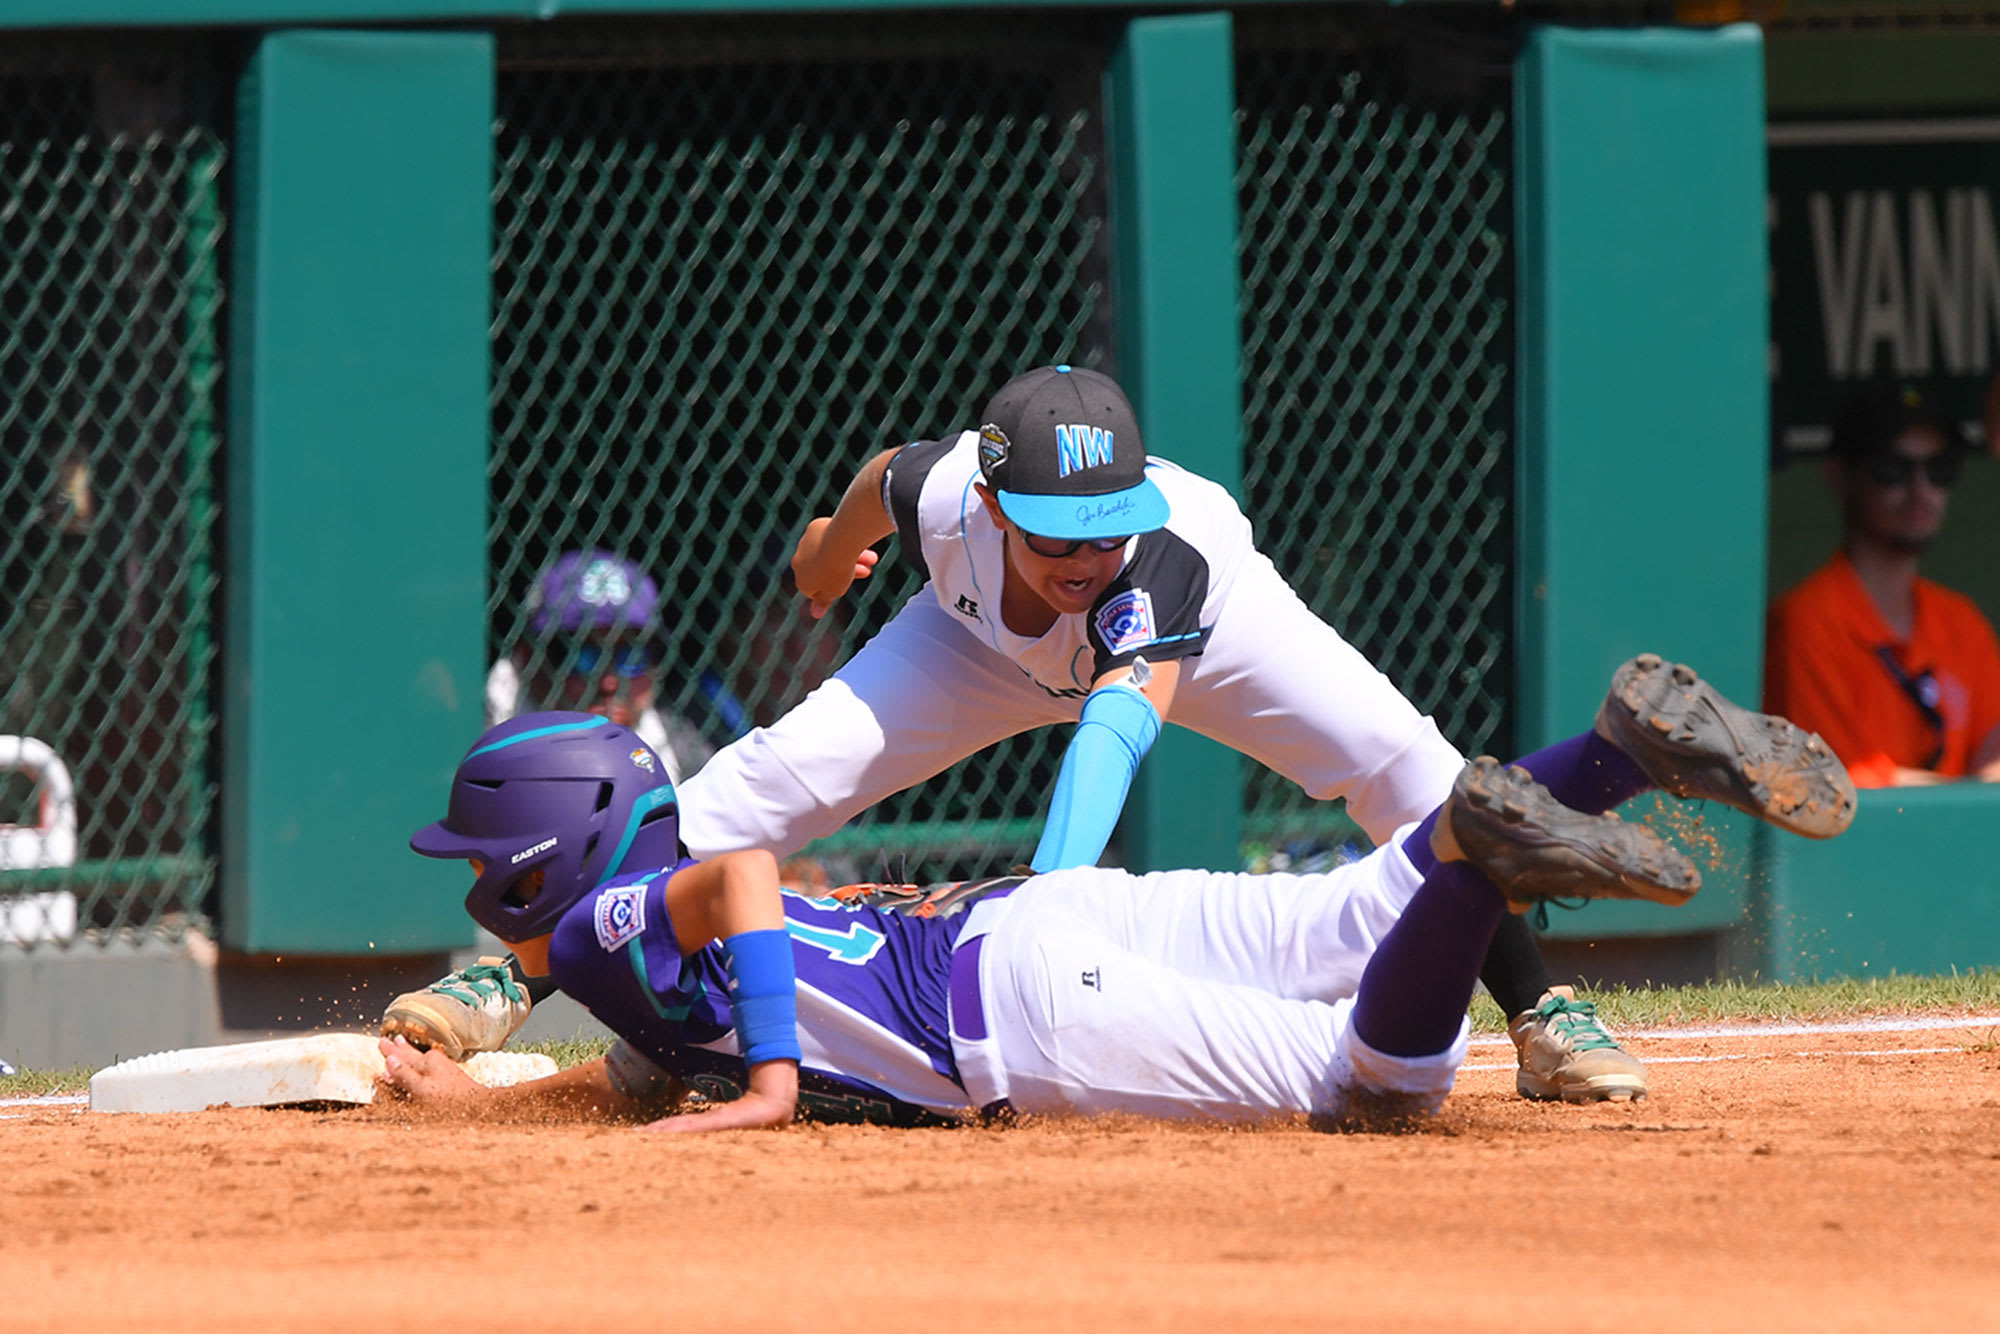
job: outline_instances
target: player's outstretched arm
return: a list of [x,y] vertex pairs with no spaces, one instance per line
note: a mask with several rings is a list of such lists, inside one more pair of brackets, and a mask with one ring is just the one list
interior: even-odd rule
[[1137,768],[1156,739],[1176,690],[1181,663],[1173,659],[1155,666],[1141,660],[1105,673],[1096,680],[1062,761],[1043,833],[1030,865],[1041,872],[1096,864],[1116,825]]
[[579,1120],[645,1120],[656,1117],[682,1097],[686,1089],[676,1081],[667,1081],[644,1098],[621,1094],[608,1076],[604,1058],[588,1061],[544,1078],[502,1088],[483,1087],[440,1050],[418,1050],[399,1036],[379,1040],[386,1067],[382,1082],[391,1092],[418,1103],[476,1102],[484,1110],[505,1115],[517,1114],[541,1120],[564,1117]]
[[812,519],[798,542],[791,564],[799,592],[811,602],[812,615],[819,619],[857,580],[869,577],[880,556],[871,547],[894,531],[894,523],[882,500],[882,484],[888,465],[898,450],[890,448],[867,461],[847,487],[833,515]]
[[795,1116],[798,1094],[798,1066],[796,1060],[779,1059],[760,1062],[749,1068],[748,1087],[742,1097],[699,1112],[669,1117],[649,1123],[644,1129],[665,1133],[695,1133],[720,1130],[776,1128],[789,1124]]
[[725,854],[678,870],[665,886],[666,907],[682,952],[690,955],[719,941],[729,976],[732,1017],[748,1071],[745,1096],[705,1111],[662,1121],[651,1128],[673,1133],[783,1126],[793,1119],[797,1105],[800,1050],[796,1029],[795,975],[776,862],[768,852],[753,850]]

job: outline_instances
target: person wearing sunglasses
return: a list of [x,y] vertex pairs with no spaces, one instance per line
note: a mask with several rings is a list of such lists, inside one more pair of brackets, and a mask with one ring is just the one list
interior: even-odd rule
[[1825,565],[1775,602],[1770,612],[1765,705],[1827,738],[1860,786],[1910,786],[1962,779],[2000,780],[2000,643],[1990,622],[1969,598],[1918,575],[1920,556],[1944,527],[1951,489],[1960,477],[1971,450],[1958,424],[1936,409],[1916,386],[1883,382],[1858,390],[1836,419],[1825,469],[1842,514],[1843,544]]
[[662,636],[659,587],[638,564],[612,551],[592,548],[566,551],[537,572],[524,609],[527,633],[490,669],[486,691],[488,724],[497,724],[526,709],[567,709],[599,714],[635,731],[658,754],[670,780],[679,782],[713,754],[713,748],[692,724],[663,714],[656,702],[656,676]]

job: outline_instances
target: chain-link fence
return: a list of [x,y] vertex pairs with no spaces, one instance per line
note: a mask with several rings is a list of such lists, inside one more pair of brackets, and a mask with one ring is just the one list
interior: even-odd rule
[[214,721],[210,693],[220,358],[223,141],[207,62],[165,38],[129,45],[108,39],[60,44],[11,39],[0,65],[0,405],[0,783],[0,944],[37,946],[206,929]]
[[[920,581],[906,562],[887,567],[839,621],[812,624],[784,582],[791,544],[808,517],[829,511],[857,464],[880,447],[957,428],[1013,369],[1047,360],[1110,364],[1100,77],[1108,34],[1082,23],[1052,42],[1042,21],[952,18],[936,29],[913,25],[887,47],[877,24],[795,23],[781,37],[728,21],[668,27],[559,25],[503,46],[496,191],[492,648],[499,708],[588,703],[611,688],[652,709],[684,768],[755,723],[771,721],[872,633]],[[1468,749],[1504,740],[1509,389],[1507,108],[1511,31],[1399,24],[1342,14],[1238,16],[1249,507],[1267,551],[1304,594]],[[1062,738],[1046,733],[1019,738],[883,805],[829,843],[868,872],[882,853],[911,853],[910,875],[990,870],[1030,851]],[[665,590],[658,626],[635,604],[622,651],[544,611],[561,574]],[[1262,771],[1246,793],[1253,843],[1346,836],[1343,816]]]
[[[1466,14],[1450,25],[1343,10],[1313,14],[1246,12],[1237,21],[1241,304],[1245,352],[1246,504],[1261,546],[1305,599],[1471,754],[1506,745],[1505,710],[1510,697],[1511,417],[1509,118],[1512,30],[1506,21]],[[1359,836],[1338,808],[1313,802],[1282,776],[1257,768],[1248,781],[1246,828],[1253,862],[1286,849],[1291,860]]]
[[[872,634],[922,582],[910,562],[893,559],[826,621],[813,623],[785,582],[793,542],[809,517],[830,511],[859,464],[880,448],[964,428],[990,391],[1020,366],[1052,361],[1107,365],[1109,304],[1100,82],[1104,42],[1088,20],[1053,28],[1042,16],[938,21],[817,21],[553,27],[503,45],[496,147],[491,646],[498,711],[619,696],[641,714],[649,703],[684,768],[754,724],[770,722]],[[1015,739],[883,804],[821,846],[836,875],[879,872],[882,854],[905,854],[913,877],[989,869],[1030,853],[1062,739],[1047,731]],[[565,635],[564,617],[535,613],[539,574],[569,552],[601,553],[576,571],[634,591],[620,644]],[[664,590],[658,633],[649,623],[642,573]]]

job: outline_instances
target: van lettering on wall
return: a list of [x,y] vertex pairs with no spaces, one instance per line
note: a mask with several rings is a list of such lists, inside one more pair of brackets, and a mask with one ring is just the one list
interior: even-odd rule
[[2000,117],[1778,123],[1767,125],[1771,324],[1770,371],[1778,457],[1824,448],[1832,416],[1858,384],[1881,375],[1926,382],[1939,406],[1977,434],[1987,385],[2000,363]]
[[1837,379],[1865,379],[1880,373],[1912,378],[1988,372],[2000,331],[2000,242],[1987,189],[1913,190],[1899,194],[1889,191],[1810,192],[1806,199],[1827,369]]

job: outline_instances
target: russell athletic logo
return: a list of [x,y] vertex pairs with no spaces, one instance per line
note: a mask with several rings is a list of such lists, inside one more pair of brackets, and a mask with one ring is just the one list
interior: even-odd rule
[[510,865],[517,865],[524,861],[556,846],[559,840],[555,836],[515,854],[510,860]]
[[1114,453],[1114,432],[1083,424],[1060,424],[1054,428],[1058,453],[1059,478],[1084,469],[1111,464]]

